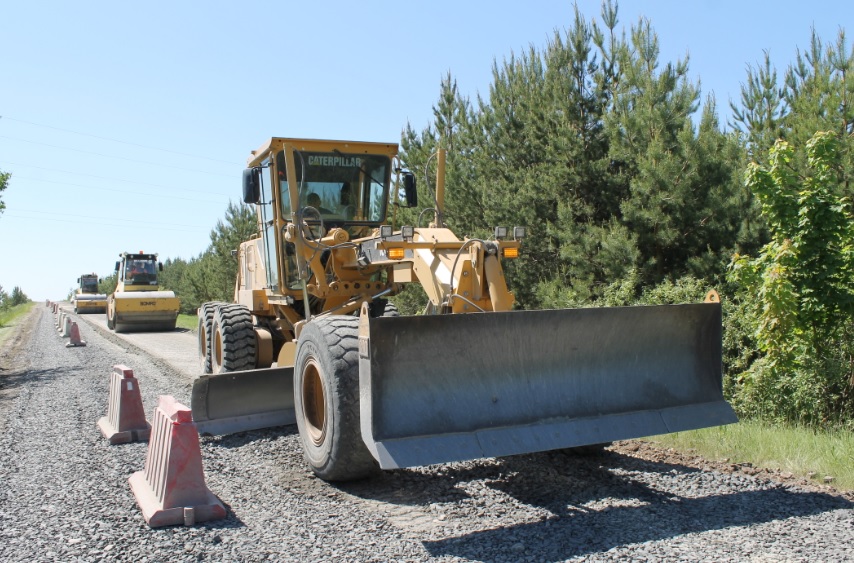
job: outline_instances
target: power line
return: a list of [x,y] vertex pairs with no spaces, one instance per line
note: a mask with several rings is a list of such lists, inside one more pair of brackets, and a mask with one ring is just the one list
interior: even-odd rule
[[136,147],[154,150],[195,158],[202,159],[233,165],[240,165],[240,163],[187,153],[125,141],[117,139],[90,134],[32,122],[1,115],[0,119],[5,119],[26,124],[74,134],[114,142]]
[[189,188],[180,188],[176,187],[124,179],[113,178],[58,169],[25,164],[16,163],[11,161],[4,161],[8,164],[26,167],[53,172],[96,178],[116,182],[122,182],[148,186],[162,188],[172,190],[177,190],[226,196],[226,194],[219,192],[212,192],[209,190],[196,190]]
[[[122,218],[122,223],[141,223],[147,225],[160,225],[186,227],[196,229],[205,229],[205,227],[198,225],[190,225],[170,223],[146,220],[138,220]],[[54,215],[67,215],[67,213],[27,209],[16,207],[15,210],[20,212],[41,214]],[[99,220],[104,219],[104,216],[89,216],[76,213],[73,215],[77,218],[87,218]]]
[[19,138],[0,135],[0,137],[9,140],[34,144],[63,150],[67,150],[84,154],[88,154],[108,158],[112,158],[140,164],[163,167],[191,172],[200,173],[225,177],[232,177],[231,175],[203,170],[186,168],[178,166],[163,164],[147,161],[138,160],[114,155],[108,155],[100,153],[67,147],[38,142]]
[[173,199],[203,203],[216,203],[221,204],[222,200],[217,200],[194,198],[183,197],[172,195],[166,196],[149,192],[144,192],[98,187],[59,181],[28,177],[26,176],[15,175],[15,179],[24,179],[32,181],[49,183],[77,187],[87,189],[106,191],[119,193],[151,196],[156,198]]
[[[3,212],[3,219],[9,218],[14,219],[22,219],[32,221],[45,221],[61,223],[83,224],[88,226],[92,226],[93,222],[89,220],[85,221],[78,221],[71,219],[43,218],[18,215],[14,213]],[[125,229],[130,228],[146,228],[146,225],[134,225],[128,226],[124,221],[121,223],[111,223],[99,222],[94,224],[106,227],[121,228]],[[198,233],[198,229],[180,228],[172,228],[168,227],[158,227],[158,230],[162,230],[182,232],[189,232]],[[150,227],[146,231],[151,232]]]

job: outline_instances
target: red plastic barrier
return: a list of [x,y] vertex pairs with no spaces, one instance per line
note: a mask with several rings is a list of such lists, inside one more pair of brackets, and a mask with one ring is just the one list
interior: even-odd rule
[[97,424],[103,435],[109,440],[110,444],[117,444],[138,441],[148,441],[150,434],[151,426],[146,420],[139,387],[133,371],[125,365],[115,365],[110,376],[110,391],[107,415],[98,420]]
[[62,338],[69,338],[71,333],[71,327],[73,323],[69,315],[64,315],[61,328],[60,329]]
[[81,339],[79,328],[76,322],[72,321],[70,325],[69,335],[70,341],[66,343],[66,347],[86,346],[86,342]]
[[198,432],[192,420],[191,410],[170,396],[160,396],[152,421],[152,434],[148,447],[144,471],[135,472],[129,479],[129,483],[146,522],[151,528],[172,525],[192,525],[198,522],[221,519],[226,516],[225,507],[206,486],[202,466]]

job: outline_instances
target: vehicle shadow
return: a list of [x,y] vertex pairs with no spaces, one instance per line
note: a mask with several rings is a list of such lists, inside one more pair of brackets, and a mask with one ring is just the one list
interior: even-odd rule
[[296,434],[298,434],[297,425],[289,425],[246,431],[223,435],[217,435],[203,434],[200,436],[205,444],[215,447],[220,447],[228,449],[240,448],[261,440],[270,440]]
[[501,525],[499,517],[483,523],[483,529],[436,540],[421,540],[432,557],[452,556],[481,561],[503,561],[522,546],[536,546],[537,561],[560,561],[625,545],[668,539],[686,534],[757,524],[795,517],[805,517],[839,509],[854,509],[854,504],[842,497],[794,488],[745,476],[735,476],[723,486],[714,486],[719,492],[703,495],[701,486],[694,488],[681,486],[679,490],[697,491],[696,497],[667,491],[667,481],[688,479],[693,484],[703,482],[704,472],[696,468],[675,464],[649,461],[607,451],[601,455],[588,458],[560,452],[550,452],[502,458],[490,466],[468,465],[456,471],[450,464],[442,475],[402,470],[385,473],[369,481],[338,485],[340,489],[352,495],[382,502],[420,505],[427,510],[429,505],[460,501],[472,497],[459,487],[474,478],[526,505],[543,509],[548,516],[521,524]]

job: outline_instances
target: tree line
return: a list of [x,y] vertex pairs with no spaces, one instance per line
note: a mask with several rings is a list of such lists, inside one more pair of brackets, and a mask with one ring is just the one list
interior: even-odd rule
[[30,300],[19,286],[14,286],[10,294],[1,287],[0,285],[0,311],[5,311],[15,306],[29,302]]
[[[649,21],[641,19],[625,32],[618,28],[618,5],[606,0],[599,19],[588,23],[576,8],[573,23],[541,49],[533,47],[494,64],[489,92],[472,100],[460,94],[450,72],[442,79],[432,122],[420,132],[408,124],[402,134],[403,163],[428,187],[433,180],[436,147],[448,149],[445,222],[458,233],[487,238],[495,225],[527,225],[529,234],[519,259],[509,264],[506,272],[520,307],[529,309],[699,301],[710,287],[722,294],[725,317],[725,393],[742,415],[813,424],[852,424],[854,373],[851,313],[854,306],[854,239],[852,235],[852,110],[854,57],[841,30],[835,42],[826,46],[813,32],[811,43],[780,76],[766,55],[763,63],[749,68],[739,101],[732,101],[728,130],[718,121],[715,97],[701,99],[699,86],[688,79],[688,60],[660,61],[658,37]],[[400,307],[413,313],[424,300],[415,291],[402,297]],[[416,222],[424,219],[404,210],[404,221]]]
[[[431,123],[419,131],[407,123],[401,134],[401,164],[418,175],[421,201],[432,199],[436,147],[447,149],[445,223],[459,235],[488,238],[496,225],[528,227],[521,257],[505,266],[519,308],[528,309],[698,302],[712,287],[721,293],[724,312],[724,391],[741,416],[817,425],[851,426],[854,403],[854,227],[852,201],[852,111],[854,55],[842,32],[828,45],[813,33],[811,44],[779,75],[768,58],[748,69],[739,100],[731,101],[728,124],[720,124],[715,96],[701,97],[700,85],[688,79],[689,60],[661,61],[657,34],[644,18],[624,29],[619,26],[617,2],[605,1],[599,18],[587,22],[576,7],[572,23],[540,49],[533,47],[494,64],[489,92],[472,99],[460,94],[450,71],[441,81]],[[167,259],[160,283],[181,297],[183,313],[193,314],[201,302],[232,300],[238,264],[231,252],[258,230],[252,209],[233,203],[211,233],[211,245],[194,259]],[[426,301],[421,290],[413,286],[394,299],[403,313],[418,314]],[[419,224],[432,219],[401,207],[397,224]],[[101,290],[111,291],[116,279],[108,277]]]

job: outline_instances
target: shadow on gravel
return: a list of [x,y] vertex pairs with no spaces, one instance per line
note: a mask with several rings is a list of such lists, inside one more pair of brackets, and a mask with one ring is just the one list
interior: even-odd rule
[[[536,546],[537,561],[560,561],[581,555],[604,552],[619,546],[667,539],[687,534],[814,515],[838,509],[854,509],[854,503],[843,498],[819,492],[797,491],[778,486],[767,490],[734,492],[695,497],[681,497],[653,488],[633,478],[630,471],[657,472],[656,479],[680,478],[703,472],[695,468],[641,460],[611,452],[589,459],[579,458],[560,452],[501,458],[502,465],[492,468],[495,474],[489,484],[524,503],[545,508],[553,515],[544,521],[490,529],[436,541],[424,541],[423,545],[432,556],[453,556],[487,562],[506,561],[508,554],[517,554],[523,559],[528,546]],[[448,477],[424,475],[424,479],[435,479],[428,490],[436,491],[437,482]],[[442,502],[434,492],[425,502]],[[601,509],[591,505],[604,500],[608,503]],[[628,472],[615,475],[615,470]]]
[[291,435],[297,433],[297,429],[296,425],[288,425],[286,426],[273,427],[218,436],[213,436],[209,434],[202,435],[201,438],[208,444],[229,449],[234,448],[239,448],[263,439],[268,439]]
[[[582,504],[606,497],[613,498],[618,494],[615,485],[625,483],[625,479],[615,475],[602,462],[603,457],[611,453],[591,456],[554,451],[534,454],[514,456],[487,461],[432,466],[427,472],[406,469],[385,471],[367,480],[328,484],[356,497],[401,505],[422,506],[445,502],[455,502],[471,497],[460,485],[474,481],[484,481],[493,489],[500,490],[524,504],[541,507],[550,510],[564,510],[567,504]],[[626,497],[635,497],[642,485],[634,483],[634,489],[621,493]],[[684,471],[696,471],[685,466]],[[653,491],[647,490],[646,494],[655,495]]]
[[59,368],[36,370],[32,369],[24,370],[7,370],[4,368],[0,368],[0,389],[4,390],[17,388],[23,385],[39,385],[56,377],[61,376],[67,373],[76,371],[79,368],[68,368],[63,367]]
[[457,502],[469,498],[470,494],[458,487],[459,483],[483,478],[484,468],[458,469],[443,466],[441,473],[423,473],[406,470],[396,470],[384,471],[368,479],[349,482],[329,482],[328,485],[353,496],[397,505],[412,506],[424,506],[439,502]]
[[[218,497],[226,510],[226,518],[219,520],[215,520],[196,523],[192,526],[196,529],[214,530],[237,529],[246,528],[246,524],[240,519],[230,505]],[[222,542],[222,538],[215,536],[211,539],[214,544],[218,544]],[[174,530],[181,529],[183,526],[171,526],[163,529],[169,530],[170,529]]]

